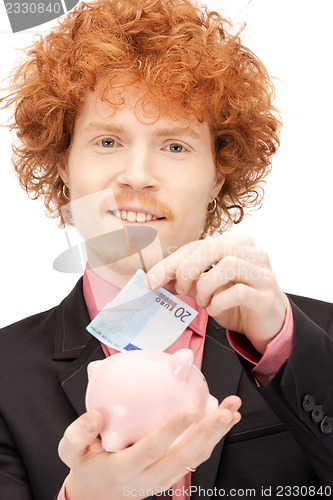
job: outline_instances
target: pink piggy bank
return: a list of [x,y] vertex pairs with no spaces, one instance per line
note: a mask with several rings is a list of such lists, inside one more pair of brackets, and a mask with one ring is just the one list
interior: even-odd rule
[[97,410],[103,415],[103,426],[101,431],[102,445],[106,451],[118,451],[136,442],[162,424],[173,415],[183,409],[195,409],[203,417],[218,407],[218,400],[210,394],[207,383],[201,371],[193,365],[193,352],[189,349],[182,349],[171,355],[166,353],[138,350],[118,353],[104,360],[92,362],[88,366],[88,376],[89,380],[86,393],[86,410]]

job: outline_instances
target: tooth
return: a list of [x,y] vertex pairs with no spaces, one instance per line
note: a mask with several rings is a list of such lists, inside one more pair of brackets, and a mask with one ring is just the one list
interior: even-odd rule
[[148,214],[146,216],[146,220],[149,221],[151,221],[153,217],[152,215]]
[[146,216],[148,221],[148,217],[149,216],[144,213],[139,212],[138,214],[137,212],[137,222],[145,222],[146,220]]
[[116,210],[114,214],[115,216],[120,218],[121,216],[120,211],[118,210]]
[[127,214],[127,220],[131,222],[136,222],[136,212],[128,211]]
[[126,210],[122,210],[121,213],[121,218],[123,219],[127,219],[127,212]]

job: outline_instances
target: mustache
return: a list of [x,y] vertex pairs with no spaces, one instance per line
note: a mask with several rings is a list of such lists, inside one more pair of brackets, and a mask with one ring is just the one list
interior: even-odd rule
[[[114,199],[117,205],[115,206],[110,207],[110,204],[105,203],[105,211],[109,209],[113,209],[131,204],[135,207],[141,207],[168,219],[170,220],[174,220],[175,216],[173,211],[168,205],[161,201],[156,199],[150,194],[143,194],[133,195],[129,193],[119,193],[114,195]],[[111,204],[114,205],[114,202]]]

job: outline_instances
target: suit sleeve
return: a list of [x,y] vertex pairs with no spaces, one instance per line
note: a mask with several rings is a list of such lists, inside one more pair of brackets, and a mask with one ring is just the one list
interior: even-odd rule
[[7,428],[3,420],[0,415],[0,498],[7,499],[33,500],[33,495],[29,484],[29,480],[27,474],[23,461],[18,452]]
[[[309,459],[313,468],[324,485],[333,486],[333,340],[328,334],[302,312],[296,305],[292,303],[294,322],[294,346],[290,356],[266,387],[257,388],[260,393],[278,416],[288,427]],[[331,336],[333,325],[331,321],[327,329]]]

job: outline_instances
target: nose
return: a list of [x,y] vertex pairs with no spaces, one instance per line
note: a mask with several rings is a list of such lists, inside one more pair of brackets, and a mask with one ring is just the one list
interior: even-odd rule
[[158,187],[158,181],[156,175],[156,170],[154,167],[154,155],[146,148],[141,146],[141,147],[133,148],[133,150],[123,157],[124,162],[121,167],[121,169],[117,177],[117,181],[121,187],[131,188],[135,191],[150,190],[156,190]]

